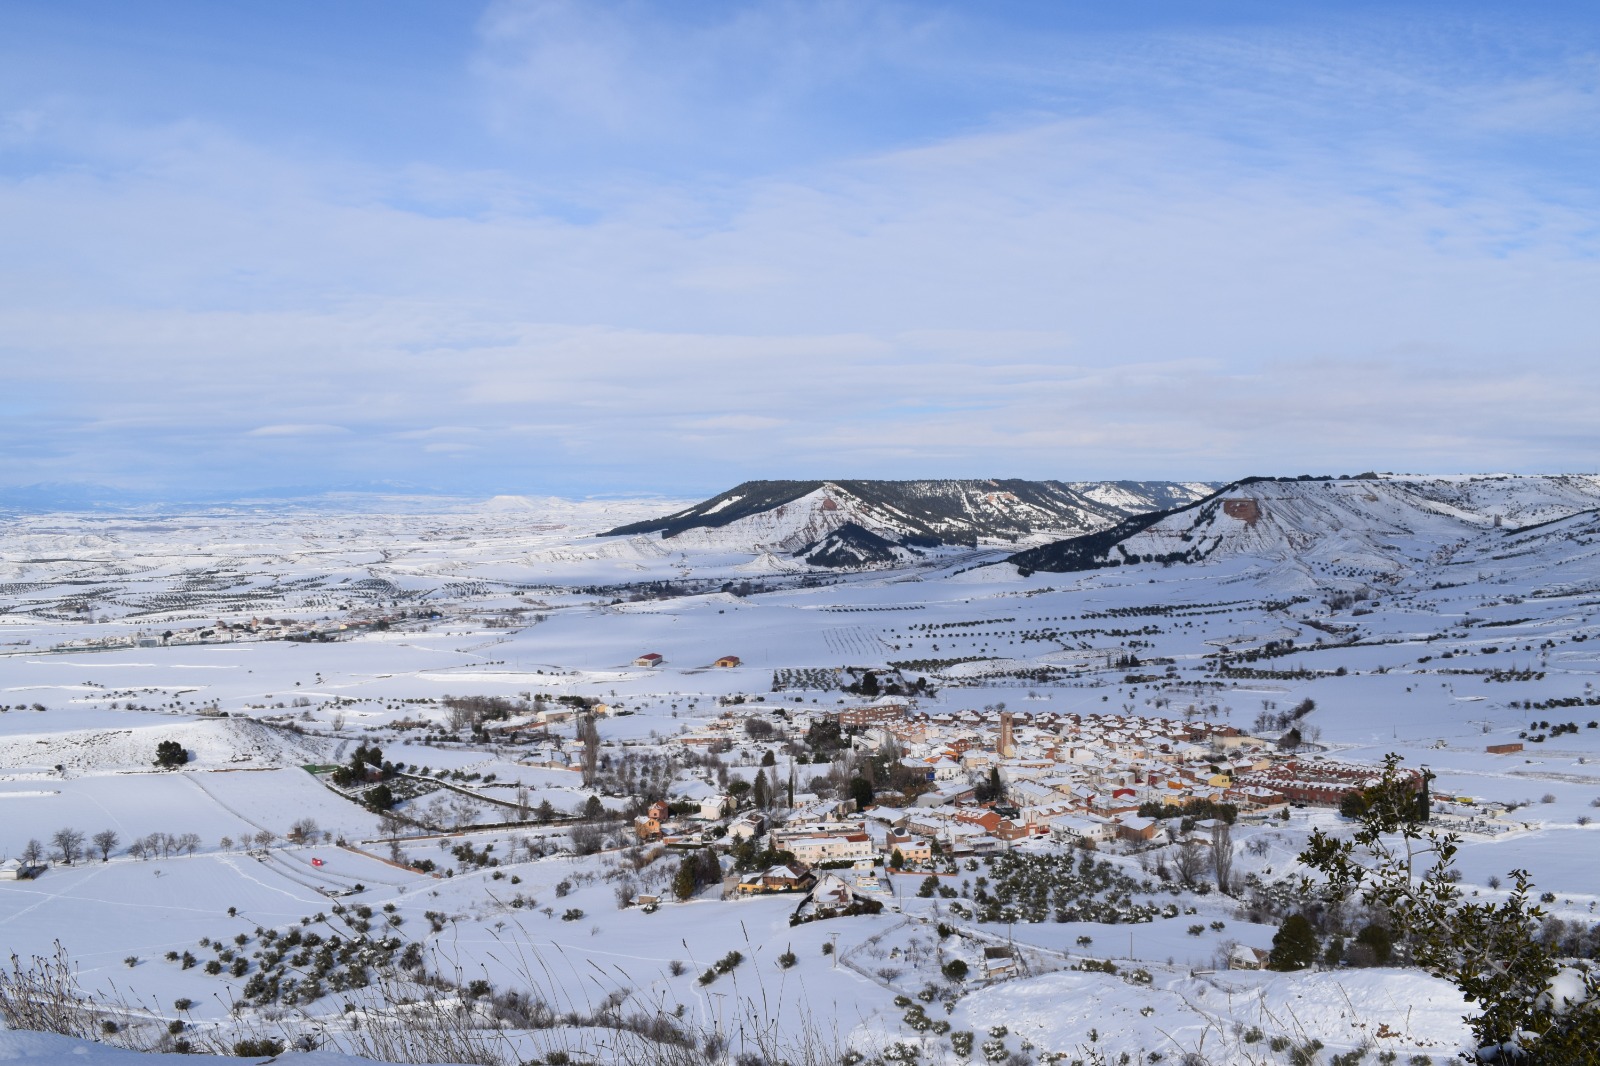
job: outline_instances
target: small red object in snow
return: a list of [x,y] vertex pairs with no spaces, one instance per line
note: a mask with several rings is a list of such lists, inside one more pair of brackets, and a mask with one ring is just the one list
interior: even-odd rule
[[311,858],[311,864],[315,867],[320,867],[324,865],[324,861],[319,858]]

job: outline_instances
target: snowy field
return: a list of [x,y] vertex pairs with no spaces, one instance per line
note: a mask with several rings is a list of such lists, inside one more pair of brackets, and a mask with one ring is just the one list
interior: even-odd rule
[[[746,713],[791,721],[862,702],[836,688],[835,669],[863,665],[928,679],[916,708],[936,714],[1003,704],[1014,712],[1183,716],[1277,737],[1262,719],[1312,699],[1299,727],[1310,755],[1372,763],[1391,751],[1430,771],[1462,833],[1463,889],[1492,899],[1511,868],[1527,868],[1554,915],[1591,925],[1600,894],[1600,798],[1600,546],[1591,487],[1456,479],[1429,484],[1274,485],[1261,498],[1272,519],[1220,533],[1203,562],[1022,574],[993,546],[935,552],[903,568],[828,572],[734,544],[737,529],[702,542],[593,534],[668,511],[673,505],[515,500],[440,514],[0,518],[0,857],[14,857],[65,828],[118,836],[108,862],[92,852],[29,881],[0,881],[0,942],[23,957],[66,949],[87,987],[215,1035],[248,1021],[340,1046],[341,1016],[373,1007],[371,989],[331,989],[291,1010],[239,1009],[267,929],[353,937],[333,906],[371,908],[372,933],[419,943],[437,968],[526,993],[588,1020],[609,1003],[713,1033],[759,1028],[790,1045],[819,1039],[872,1054],[911,1042],[924,1062],[958,1062],[948,1036],[908,1022],[907,997],[947,1029],[1030,1054],[1200,1051],[1215,1061],[1288,1062],[1272,1035],[1448,1062],[1468,1037],[1457,992],[1414,972],[1383,968],[1262,975],[1221,968],[1234,945],[1269,949],[1275,924],[1251,921],[1222,893],[1177,897],[1186,912],[1144,924],[959,922],[943,900],[917,897],[921,874],[886,879],[884,914],[789,926],[794,896],[724,901],[712,886],[687,903],[670,902],[677,859],[629,851],[627,778],[584,779],[576,722],[560,714],[562,697],[606,705],[596,724],[607,773],[673,758],[665,784],[674,800],[720,793],[722,780],[751,779],[767,746],[740,728]],[[1236,831],[1237,871],[1268,881],[1298,876],[1294,858],[1314,827],[1344,831],[1335,812],[1310,808]],[[348,762],[360,744],[380,744],[406,825],[388,824],[319,771]],[[937,961],[1001,942],[1025,947],[1032,971],[1003,981],[949,986]],[[490,698],[553,716],[519,731],[472,733],[451,701]],[[176,853],[136,859],[126,847],[154,833],[199,838]],[[605,810],[591,854],[578,855],[573,822],[593,799]],[[779,780],[827,774],[778,746]],[[716,759],[689,758],[675,737],[722,739]],[[204,966],[239,935],[243,974]],[[181,770],[155,767],[164,740],[190,753]],[[0,1060],[29,1061],[38,1045],[8,1036]],[[1160,527],[1139,536],[1159,549],[1186,541]],[[705,984],[701,975],[735,950],[744,960]],[[1107,850],[1106,860],[1143,879],[1135,856]],[[639,892],[663,897],[659,910],[618,904]],[[290,830],[308,818],[318,837],[291,844]],[[1117,975],[1071,968],[1087,960],[1115,962]],[[1219,648],[1235,655],[1232,677],[1214,668]],[[934,931],[941,921],[963,926],[947,943]]]

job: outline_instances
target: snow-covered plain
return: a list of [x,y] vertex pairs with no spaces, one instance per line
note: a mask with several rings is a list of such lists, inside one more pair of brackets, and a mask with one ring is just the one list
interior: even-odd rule
[[[900,664],[933,684],[918,709],[1185,715],[1253,730],[1261,713],[1316,701],[1301,725],[1317,754],[1373,763],[1390,751],[1431,769],[1465,833],[1458,863],[1467,890],[1491,899],[1510,868],[1528,868],[1554,915],[1592,924],[1600,892],[1600,698],[1600,528],[1594,479],[1453,478],[1249,485],[1262,517],[1251,523],[1217,512],[1186,542],[1180,515],[1141,535],[1134,555],[1205,543],[1204,561],[1022,575],[994,548],[936,550],[908,567],[834,574],[721,539],[595,538],[595,532],[671,511],[677,504],[503,500],[441,513],[28,516],[0,519],[0,858],[67,827],[119,835],[108,862],[95,853],[29,881],[0,881],[0,944],[25,958],[65,949],[86,988],[145,1012],[151,1033],[180,1018],[201,1047],[227,1048],[236,1033],[310,1034],[329,1048],[361,1049],[345,1016],[377,1008],[373,990],[331,991],[292,1010],[234,1009],[248,978],[206,973],[200,939],[261,951],[260,930],[336,929],[336,906],[366,905],[395,937],[423,942],[433,965],[588,1017],[613,998],[631,1012],[660,1012],[699,1033],[879,1053],[907,1043],[927,1062],[958,1062],[948,1036],[914,1025],[897,999],[937,985],[925,1016],[1016,1053],[1204,1053],[1214,1062],[1287,1062],[1271,1036],[1448,1061],[1469,1038],[1454,989],[1413,972],[1382,968],[1279,974],[1215,971],[1234,943],[1269,948],[1272,932],[1218,893],[1180,897],[1194,913],[1137,925],[972,923],[942,947],[933,927],[957,921],[942,900],[916,897],[917,877],[890,878],[884,914],[789,926],[793,897],[722,901],[715,889],[653,911],[618,907],[619,885],[669,898],[675,857],[639,864],[611,831],[598,854],[575,856],[563,818],[594,798],[619,810],[628,797],[596,794],[571,767],[573,725],[553,724],[549,742],[510,744],[453,730],[445,697],[594,697],[612,711],[597,720],[607,757],[664,755],[673,736],[713,728],[728,709],[800,716],[861,702],[832,689],[787,686],[836,667]],[[438,815],[441,831],[396,830],[304,768],[345,762],[360,742],[377,742],[421,790],[398,810]],[[1237,829],[1238,871],[1269,881],[1298,875],[1293,859],[1312,828],[1340,828],[1333,812],[1296,808],[1288,820]],[[1033,952],[1028,975],[949,987],[936,960],[1005,940]],[[70,1043],[0,1034],[0,1061],[86,1061]],[[571,1021],[508,1039],[528,1059],[592,1032]],[[125,848],[150,833],[197,834],[196,848],[139,860]],[[764,747],[736,729],[722,759],[733,778],[750,778]],[[1236,677],[1210,670],[1217,649],[1280,651]],[[152,765],[158,742],[175,739],[194,756],[180,772]],[[710,769],[682,764],[673,794],[712,790]],[[551,827],[499,827],[543,800],[559,818]],[[494,847],[495,867],[455,859],[460,845]],[[705,985],[699,975],[732,950],[746,961]],[[289,845],[290,826],[311,817],[324,837]],[[1070,969],[1086,960],[1115,962],[1118,975]],[[801,791],[826,766],[795,766]],[[445,878],[404,868],[427,858]],[[1137,875],[1134,856],[1105,855]],[[665,665],[632,665],[653,650]]]

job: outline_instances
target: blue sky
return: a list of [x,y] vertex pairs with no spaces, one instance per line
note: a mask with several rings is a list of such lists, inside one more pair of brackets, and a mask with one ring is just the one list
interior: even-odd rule
[[455,493],[708,493],[749,477],[1230,478],[1252,473],[1600,470],[1600,15],[1588,4],[1098,4],[436,2],[223,4],[12,1],[0,15],[0,484],[85,483],[156,497],[399,484]]

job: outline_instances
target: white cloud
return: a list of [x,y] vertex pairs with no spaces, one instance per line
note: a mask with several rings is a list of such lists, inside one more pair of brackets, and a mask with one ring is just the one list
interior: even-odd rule
[[470,436],[482,433],[482,429],[478,427],[460,426],[438,426],[425,428],[399,431],[391,434],[396,440],[424,440],[441,437],[457,437]]
[[350,430],[341,426],[325,424],[276,424],[257,427],[248,431],[246,435],[253,437],[301,437],[349,434]]

